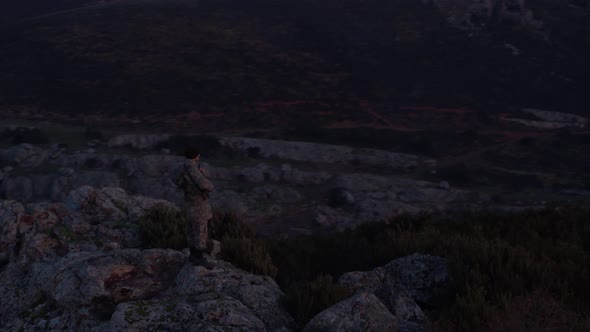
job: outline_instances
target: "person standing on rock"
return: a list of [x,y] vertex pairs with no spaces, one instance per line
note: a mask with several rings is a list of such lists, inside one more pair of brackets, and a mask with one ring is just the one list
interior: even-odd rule
[[200,153],[193,147],[188,147],[185,151],[185,155],[186,159],[183,164],[183,170],[176,180],[176,184],[183,189],[185,202],[183,207],[184,213],[187,223],[187,232],[186,230],[187,243],[191,253],[191,260],[193,263],[207,265],[205,255],[207,250],[208,230],[207,226],[210,219],[212,219],[212,213],[208,198],[209,194],[214,188],[213,184],[206,178],[204,170],[200,168]]

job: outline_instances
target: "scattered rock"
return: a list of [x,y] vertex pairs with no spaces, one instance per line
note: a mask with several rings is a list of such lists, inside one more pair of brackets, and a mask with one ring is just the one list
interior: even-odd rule
[[63,168],[59,168],[58,173],[59,175],[66,176],[70,176],[74,174],[75,172],[76,171],[72,168],[61,167]]
[[348,191],[343,188],[333,188],[329,194],[329,202],[330,206],[335,207],[349,207],[354,205],[355,201],[354,196]]
[[450,190],[450,184],[446,181],[441,181],[439,184],[439,188],[443,189],[444,190],[448,190],[446,191]]
[[302,199],[302,195],[296,190],[292,188],[287,187],[278,185],[267,185],[265,186],[257,187],[253,189],[252,193],[256,195],[256,200],[261,201],[265,201],[284,204],[287,203],[294,203],[298,202]]

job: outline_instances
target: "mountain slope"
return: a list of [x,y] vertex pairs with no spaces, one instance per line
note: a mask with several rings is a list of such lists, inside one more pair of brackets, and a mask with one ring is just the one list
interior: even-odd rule
[[529,27],[507,22],[490,21],[485,28],[472,31],[456,29],[448,23],[446,14],[433,4],[407,0],[335,1],[206,0],[198,1],[124,1],[108,6],[90,8],[40,18],[5,27],[0,42],[0,103],[5,106],[24,105],[43,111],[78,113],[106,112],[113,114],[168,114],[205,110],[232,114],[248,106],[270,101],[323,101],[345,113],[358,113],[357,99],[394,105],[421,104],[452,107],[463,106],[486,110],[501,111],[511,107],[533,107],[583,113],[590,105],[585,92],[590,83],[586,59],[590,57],[588,12],[547,0],[530,5],[536,16],[546,23],[541,31],[531,31]]

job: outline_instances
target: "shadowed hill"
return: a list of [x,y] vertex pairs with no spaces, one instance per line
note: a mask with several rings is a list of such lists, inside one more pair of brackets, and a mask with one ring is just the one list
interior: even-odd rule
[[[231,113],[247,105],[265,101],[337,101],[346,103],[357,98],[394,104],[467,105],[471,107],[496,110],[511,106],[548,108],[581,113],[588,104],[584,89],[589,83],[586,61],[588,57],[588,16],[582,11],[573,12],[548,0],[535,5],[535,14],[548,22],[545,27],[547,40],[521,26],[500,23],[471,33],[454,29],[446,22],[446,17],[432,4],[408,0],[334,1],[205,0],[201,1],[126,1],[38,18],[5,28],[0,46],[0,103],[7,105],[29,105],[44,110],[74,113],[99,112],[136,114],[182,112],[207,109]],[[565,36],[561,31],[575,32]]]

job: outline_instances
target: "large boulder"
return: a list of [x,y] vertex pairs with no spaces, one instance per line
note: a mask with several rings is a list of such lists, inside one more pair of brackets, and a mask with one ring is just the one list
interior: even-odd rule
[[376,296],[370,293],[359,293],[330,307],[321,312],[311,319],[306,325],[303,330],[304,332],[355,331],[372,331],[377,332],[396,331],[398,324],[397,320],[379,300]]
[[64,204],[72,211],[81,213],[87,217],[88,221],[95,223],[98,223],[106,221],[115,221],[125,219],[126,215],[123,206],[112,201],[108,195],[99,189],[87,185],[71,191],[64,201]]
[[124,303],[118,305],[110,321],[96,331],[114,331],[136,332],[162,330],[167,331],[240,331],[249,332],[268,331],[264,324],[250,309],[240,302],[230,297],[212,293],[193,296],[186,296],[166,297],[144,301],[132,301]]
[[156,249],[143,250],[131,249],[124,249],[107,252],[85,252],[71,253],[62,258],[50,263],[38,263],[33,265],[33,281],[39,288],[61,308],[72,311],[84,307],[101,315],[101,310],[113,310],[116,304],[128,301],[149,298],[168,288],[173,283],[177,273],[188,258],[182,253],[174,250]]
[[0,322],[0,330],[38,331],[42,330],[61,331],[98,331],[105,321],[109,321],[116,307],[120,303],[150,298],[168,288],[173,282],[176,274],[187,258],[185,254],[171,250],[155,249],[142,251],[129,249],[108,252],[92,251],[70,253],[64,257],[48,262],[37,262],[30,267],[20,264],[12,264],[0,273],[0,288],[5,298],[10,299],[10,304],[0,300],[0,312],[3,318]]
[[129,195],[122,188],[114,187],[107,187],[99,189],[89,186],[84,186],[70,192],[64,203],[70,210],[81,213],[89,221],[95,223],[110,221],[117,222],[122,221],[135,223],[145,211],[157,205],[162,205],[173,209],[177,209],[175,204],[165,200],[137,195]]
[[343,274],[338,280],[339,284],[357,293],[362,292],[369,292],[373,294],[383,303],[398,322],[411,322],[416,324],[424,329],[426,318],[423,312],[413,299],[408,291],[402,284],[398,282],[381,267],[379,267],[373,270],[365,272],[357,271]]
[[412,255],[394,260],[387,264],[369,271],[356,271],[343,274],[338,280],[338,284],[356,292],[368,292],[375,295],[387,308],[400,324],[397,331],[424,331],[427,318],[422,310],[436,311],[449,302],[452,297],[453,286],[446,262],[444,258],[416,253]]
[[404,285],[408,290],[412,297],[421,307],[429,309],[434,308],[438,308],[446,303],[452,295],[452,281],[445,258],[429,255],[415,253],[415,254],[394,260],[383,267],[386,274],[390,275],[397,281]]
[[222,261],[216,261],[216,267],[211,270],[198,266],[185,266],[176,279],[176,292],[181,295],[194,295],[214,293],[237,300],[249,309],[263,322],[268,330],[273,331],[290,329],[293,325],[293,320],[283,307],[283,294],[273,279],[269,277],[251,274],[236,268],[230,264]]

